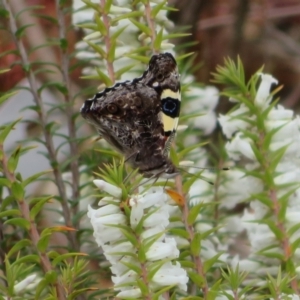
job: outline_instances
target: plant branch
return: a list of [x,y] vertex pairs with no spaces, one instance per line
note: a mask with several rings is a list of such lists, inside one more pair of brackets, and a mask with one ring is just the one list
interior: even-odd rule
[[[79,185],[79,176],[78,151],[78,147],[76,141],[76,130],[74,114],[74,105],[73,96],[71,93],[71,87],[69,73],[69,55],[67,52],[67,46],[65,47],[61,44],[60,51],[62,64],[61,65],[61,70],[63,77],[63,81],[66,87],[66,92],[64,95],[64,100],[66,104],[66,111],[68,128],[69,136],[70,154],[72,158],[71,164],[72,184],[72,198],[75,203],[76,204],[72,204],[73,212],[75,216],[78,212],[78,202],[80,194]],[[59,4],[62,1],[56,0],[56,8],[58,23],[59,35],[60,41],[67,43],[66,35],[65,16],[63,12],[63,7]],[[74,224],[74,227],[78,229],[79,224]],[[79,245],[77,245],[77,250],[79,249]]]
[[[109,56],[109,54],[112,50],[112,47],[110,35],[110,20],[109,15],[105,12],[104,8],[106,3],[106,0],[101,0],[100,3],[100,5],[102,9],[102,18],[104,25],[106,29],[106,34],[104,37],[104,41],[105,43],[107,56]],[[113,64],[107,57],[106,61],[107,65],[107,69],[109,77],[114,84],[115,80],[115,74]]]
[[[186,231],[189,235],[189,239],[188,240],[190,244],[193,240],[195,236],[195,234],[193,226],[188,223],[189,207],[188,201],[187,200],[183,192],[182,183],[182,179],[180,175],[177,175],[175,179],[176,188],[178,193],[183,196],[184,200],[184,202],[182,220],[185,226]],[[192,258],[195,265],[196,271],[203,279],[203,286],[202,290],[204,299],[208,299],[208,292],[209,290],[208,285],[205,274],[202,261],[199,253],[198,255],[192,255]]]
[[[40,259],[41,265],[44,272],[46,274],[49,272],[53,271],[53,269],[50,261],[46,254],[39,251],[37,246],[40,239],[40,236],[35,223],[30,216],[30,210],[28,205],[24,198],[17,200],[19,208],[23,218],[28,221],[29,227],[28,233],[33,244],[34,245]],[[7,164],[7,159],[4,153],[3,145],[0,145],[0,153],[2,153],[2,158],[1,160],[3,171],[4,176],[12,183],[17,181],[14,174],[10,172]],[[64,289],[62,285],[57,280],[54,285],[57,293],[57,299],[62,300],[66,299],[64,295]],[[9,188],[9,193],[12,194],[11,190]]]
[[148,0],[145,4],[145,11],[146,21],[151,31],[151,37],[150,35],[151,40],[152,48],[153,53],[155,53],[156,49],[154,47],[154,42],[156,37],[155,24],[153,18],[151,16],[151,10],[150,1]]
[[[15,34],[17,31],[17,26],[16,21],[7,0],[3,0],[3,4],[4,8],[8,11],[9,15],[9,20],[10,28],[14,40],[20,55],[23,66],[27,66],[26,75],[30,86],[30,90],[33,96],[35,102],[38,108],[37,112],[39,117],[45,140],[45,144],[48,151],[51,165],[52,166],[56,184],[58,188],[61,200],[65,222],[68,227],[72,227],[71,216],[69,208],[68,201],[66,194],[65,186],[63,181],[62,174],[59,168],[59,163],[57,160],[54,144],[51,133],[47,128],[47,118],[45,109],[39,92],[38,91],[37,82],[34,74],[30,66],[30,62],[24,46],[21,40],[18,39]],[[73,248],[75,248],[76,243],[74,234],[68,233],[69,239]]]

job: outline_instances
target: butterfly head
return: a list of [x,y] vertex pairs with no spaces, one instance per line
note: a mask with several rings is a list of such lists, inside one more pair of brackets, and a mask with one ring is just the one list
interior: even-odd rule
[[159,90],[163,90],[167,88],[176,91],[180,90],[180,80],[176,61],[173,56],[169,53],[160,53],[162,54],[153,55],[150,60],[148,69],[144,73],[142,77],[142,82]]

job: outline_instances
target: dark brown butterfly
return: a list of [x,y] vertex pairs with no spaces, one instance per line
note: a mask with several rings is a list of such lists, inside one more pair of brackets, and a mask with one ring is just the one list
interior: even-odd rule
[[148,177],[157,177],[163,175],[166,177],[172,177],[177,174],[177,169],[168,157],[170,144],[176,132],[180,108],[180,84],[176,61],[170,53],[163,53],[165,54],[153,55],[149,62],[149,66],[142,76],[131,81],[127,81],[119,83],[97,94],[91,99],[86,100],[81,109],[81,114],[87,121],[95,126],[99,134],[110,144],[125,156],[125,158],[134,168],[138,168],[141,173]]

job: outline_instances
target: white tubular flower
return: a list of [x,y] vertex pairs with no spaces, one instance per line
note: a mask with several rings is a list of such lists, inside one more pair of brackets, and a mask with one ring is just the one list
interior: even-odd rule
[[[261,250],[262,249],[267,247],[276,243],[276,238],[274,234],[270,229],[268,225],[256,223],[252,222],[257,220],[260,218],[255,216],[255,213],[259,214],[259,213],[256,209],[254,214],[246,209],[242,218],[243,223],[246,230],[251,247],[251,253],[255,253]],[[262,216],[259,217],[262,218]]]
[[[169,224],[169,212],[168,197],[165,193],[163,187],[154,187],[141,194],[132,196],[129,202],[131,209],[131,213],[128,218],[120,208],[121,200],[115,198],[107,197],[101,201],[101,207],[97,209],[88,208],[88,215],[94,229],[94,236],[98,245],[102,247],[106,259],[110,262],[113,275],[112,280],[115,285],[114,289],[119,292],[117,298],[140,298],[142,295],[136,281],[145,279],[145,284],[149,285],[150,291],[155,291],[163,287],[175,284],[185,291],[188,278],[185,271],[181,268],[178,262],[175,266],[169,261],[179,257],[179,252],[175,239],[166,235],[166,228]],[[113,195],[117,195],[121,196],[121,190],[114,186],[103,181],[95,181],[97,186]],[[160,260],[166,261],[149,282],[144,277],[151,268],[153,263],[157,263]],[[141,262],[137,259],[140,248],[136,245],[141,245],[145,250],[144,256],[146,261]],[[126,236],[125,231],[137,239],[134,242]],[[136,266],[135,271],[127,265]],[[136,272],[136,268],[141,270],[141,274]],[[137,233],[135,228],[139,228]]]
[[14,292],[18,295],[19,295],[26,290],[34,289],[38,284],[41,280],[43,278],[39,278],[38,279],[37,274],[33,274],[28,276],[27,277],[18,283],[14,285]]
[[152,280],[155,285],[158,286],[162,286],[177,285],[180,290],[187,291],[188,276],[185,270],[181,268],[180,264],[177,262],[175,265],[170,262],[167,262],[157,271]]
[[248,128],[249,127],[249,123],[242,119],[243,116],[249,113],[249,109],[243,104],[241,104],[239,108],[232,112],[226,115],[224,115],[220,114],[218,120],[222,128],[223,133],[224,133],[227,138],[232,138],[233,134],[239,130],[244,130]]
[[241,133],[240,132],[230,141],[232,142],[227,142],[225,147],[228,153],[229,157],[233,159],[234,160],[239,160],[241,156],[248,158],[253,161],[257,161],[253,151],[251,147],[251,142],[252,141],[247,138],[243,138]]
[[164,241],[165,242],[155,242],[149,249],[146,254],[146,256],[147,260],[151,261],[155,261],[167,258],[168,259],[174,259],[179,257],[179,251],[177,248],[176,242],[174,238],[168,238],[166,237]]
[[272,98],[270,95],[270,90],[273,83],[278,84],[278,82],[275,78],[268,74],[259,73],[261,74],[259,74],[261,77],[261,82],[258,89],[254,102],[256,106],[263,108],[263,109],[267,107],[270,102],[271,102]]
[[[190,86],[189,90],[184,94],[192,100],[188,102],[186,109],[186,113],[198,113],[202,115],[196,116],[193,120],[193,126],[202,130],[204,135],[208,135],[215,129],[217,122],[216,114],[214,110],[218,102],[219,98],[219,92],[217,88],[213,86],[208,86],[204,88],[201,88],[197,86]],[[193,81],[191,77],[187,77],[184,83],[187,81]]]
[[102,180],[93,180],[93,183],[100,189],[104,191],[112,196],[116,198],[120,198],[121,196],[122,190],[119,188]]
[[126,299],[130,298],[131,299],[135,299],[140,298],[142,294],[140,289],[136,287],[131,287],[133,288],[123,288],[123,290],[122,291],[118,293],[116,297],[122,299]]

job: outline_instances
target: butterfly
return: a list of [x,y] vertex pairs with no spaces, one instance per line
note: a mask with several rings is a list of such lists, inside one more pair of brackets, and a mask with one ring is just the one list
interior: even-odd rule
[[86,100],[81,109],[81,115],[90,123],[94,125],[100,135],[110,144],[125,156],[126,161],[136,168],[146,177],[174,177],[178,172],[176,168],[169,158],[168,155],[171,144],[175,136],[180,110],[180,80],[176,60],[169,52],[151,56],[148,67],[141,77],[136,78],[131,81],[120,82],[96,94],[93,98]]

